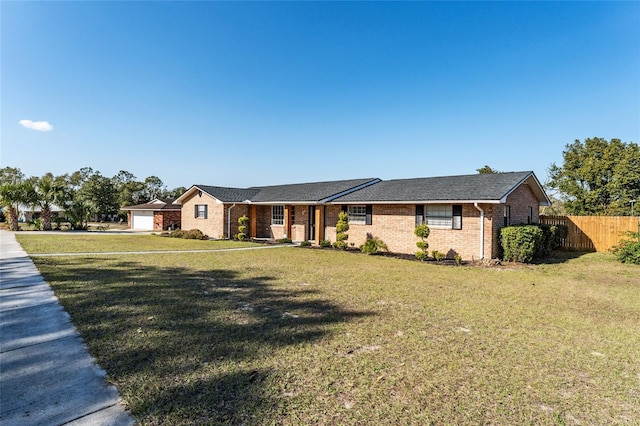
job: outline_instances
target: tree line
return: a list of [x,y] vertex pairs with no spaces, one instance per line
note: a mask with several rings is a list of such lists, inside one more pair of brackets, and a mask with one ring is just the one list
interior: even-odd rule
[[41,230],[52,230],[52,207],[57,206],[65,210],[66,218],[73,229],[86,229],[90,218],[105,220],[125,217],[120,208],[132,205],[141,204],[155,199],[176,198],[187,190],[184,186],[169,190],[158,176],[150,176],[140,181],[130,172],[122,170],[112,177],[107,177],[89,167],[85,167],[75,172],[58,176],[48,173],[42,176],[27,177],[19,168],[5,167],[0,170],[0,203],[11,230],[18,230],[19,210],[25,207],[39,207]]

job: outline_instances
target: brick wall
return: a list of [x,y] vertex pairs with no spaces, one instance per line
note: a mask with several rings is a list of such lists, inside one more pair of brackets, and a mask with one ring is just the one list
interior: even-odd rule
[[[198,194],[196,191],[192,196],[184,200],[182,204],[181,225],[181,229],[186,230],[195,229],[199,229],[205,234],[212,238],[224,238],[225,234],[224,217],[224,205],[220,203],[215,199],[205,193]],[[195,205],[207,205],[208,214],[207,219],[194,217]]]
[[174,225],[181,226],[181,211],[154,211],[154,223],[153,227],[154,231],[160,231],[169,229],[174,227]]
[[[390,251],[400,253],[414,254],[418,249],[415,244],[420,239],[414,235],[416,205],[377,205],[373,204],[372,209],[372,225],[350,224],[348,243],[358,247],[366,240],[368,234],[379,238],[386,243]],[[471,204],[463,204],[462,215],[462,230],[447,228],[430,227],[430,234],[427,240],[429,244],[429,251],[436,250],[446,253],[451,258],[459,254],[465,259],[480,258],[480,212]],[[335,226],[342,206],[332,205],[327,207],[326,232],[326,238],[335,243],[336,237]],[[483,204],[479,206],[485,210],[485,242],[484,253],[487,258],[492,252],[492,206]]]

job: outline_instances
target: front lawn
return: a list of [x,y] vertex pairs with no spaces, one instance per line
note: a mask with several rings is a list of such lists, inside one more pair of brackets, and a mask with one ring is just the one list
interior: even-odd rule
[[156,251],[179,250],[211,250],[260,246],[255,243],[224,240],[192,240],[164,237],[158,235],[138,234],[132,234],[82,233],[66,235],[62,234],[32,233],[15,233],[17,240],[28,253],[36,254],[51,253],[80,253],[113,252]]
[[[290,248],[210,253],[159,254],[151,256],[94,256],[34,258],[38,267],[53,288],[100,364],[108,373],[108,380],[117,386],[133,416],[142,424],[417,424],[632,424],[640,418],[640,285],[639,267],[619,264],[610,254],[587,254],[558,264],[491,268],[443,266],[327,250]],[[63,245],[71,250],[77,240],[67,237]]]

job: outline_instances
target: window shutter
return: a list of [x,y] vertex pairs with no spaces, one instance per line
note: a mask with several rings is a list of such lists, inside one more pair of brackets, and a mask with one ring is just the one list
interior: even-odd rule
[[194,208],[194,218],[198,218],[198,205],[195,205]]
[[372,223],[372,205],[368,204],[370,205],[366,205],[366,220],[365,224],[367,225],[371,225]]
[[204,205],[204,219],[207,219],[208,217],[208,205]]
[[423,224],[424,216],[424,206],[422,205],[416,205],[415,224],[416,226],[421,225]]
[[462,205],[453,205],[452,208],[452,228],[457,230],[462,229]]

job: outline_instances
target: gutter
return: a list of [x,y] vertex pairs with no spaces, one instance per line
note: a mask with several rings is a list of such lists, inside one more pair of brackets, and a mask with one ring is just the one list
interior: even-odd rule
[[227,227],[227,233],[228,235],[227,237],[230,241],[231,237],[230,231],[231,223],[231,212],[232,208],[236,206],[236,203],[235,203],[230,207],[228,208],[227,215],[228,222]]
[[475,201],[474,206],[480,213],[480,258],[484,260],[484,236],[485,232],[484,227],[484,220],[485,214],[483,209],[479,207],[478,203],[476,202]]

